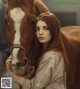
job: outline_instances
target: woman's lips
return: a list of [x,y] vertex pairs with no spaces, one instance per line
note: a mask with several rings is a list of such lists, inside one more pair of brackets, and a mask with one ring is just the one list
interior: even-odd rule
[[43,40],[45,38],[43,37],[39,37],[39,40]]

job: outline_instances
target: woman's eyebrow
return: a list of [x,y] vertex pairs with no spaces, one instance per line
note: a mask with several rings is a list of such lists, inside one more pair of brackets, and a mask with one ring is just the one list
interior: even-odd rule
[[42,27],[47,27],[48,29],[48,26],[44,26]]

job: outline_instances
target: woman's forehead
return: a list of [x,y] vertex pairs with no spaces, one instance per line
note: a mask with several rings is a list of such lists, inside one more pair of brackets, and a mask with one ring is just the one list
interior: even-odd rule
[[47,23],[45,21],[39,20],[38,19],[36,26],[47,26]]

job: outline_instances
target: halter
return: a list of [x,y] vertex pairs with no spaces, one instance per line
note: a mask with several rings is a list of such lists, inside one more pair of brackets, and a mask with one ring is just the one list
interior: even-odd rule
[[26,54],[27,60],[27,65],[28,65],[31,58],[31,54],[29,55],[27,51],[24,47],[19,44],[15,44],[11,47],[10,51],[11,53],[14,48],[19,48],[23,50]]
[[36,20],[40,20],[44,18],[42,17],[54,15],[53,13],[49,12],[45,12],[43,13],[42,13],[36,17],[35,18]]

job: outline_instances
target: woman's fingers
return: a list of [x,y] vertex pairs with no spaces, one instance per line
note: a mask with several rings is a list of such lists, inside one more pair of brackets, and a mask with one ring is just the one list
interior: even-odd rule
[[31,75],[35,72],[35,68],[33,67],[30,72],[29,74]]
[[11,72],[12,70],[12,66],[11,66],[13,58],[11,54],[11,57],[10,55],[6,61],[6,65],[8,72]]
[[28,65],[26,68],[27,73],[29,73],[33,68],[34,70],[34,66],[32,66]]
[[34,66],[30,66],[30,70],[32,70],[36,68]]
[[24,76],[25,78],[30,79],[34,73],[35,71],[35,67],[33,66],[28,65],[26,69],[27,71],[27,72]]
[[6,64],[10,62],[12,62],[13,58],[11,54],[6,61]]

